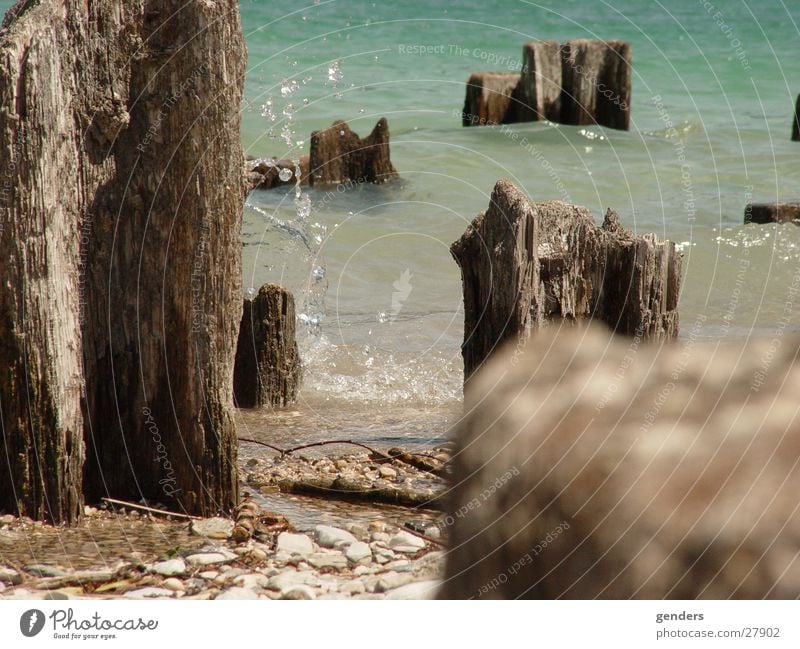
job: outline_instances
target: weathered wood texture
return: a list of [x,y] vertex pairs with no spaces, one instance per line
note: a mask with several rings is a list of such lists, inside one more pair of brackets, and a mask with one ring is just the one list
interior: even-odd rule
[[288,290],[273,284],[265,284],[253,300],[245,299],[238,341],[234,374],[234,395],[237,406],[248,408],[263,406],[283,407],[295,402],[301,379],[301,366],[296,339],[296,322],[294,298]]
[[555,41],[532,41],[523,45],[523,65],[521,74],[482,72],[473,73],[468,80],[462,122],[464,126],[534,121],[544,119],[571,125],[599,125],[628,131],[630,122],[631,73],[631,49],[628,43],[618,40],[605,41],[580,39],[571,41],[560,47]]
[[800,410],[795,387],[800,381],[800,365],[796,361],[800,340],[795,334],[778,347],[768,340],[749,342],[745,347],[696,342],[696,333],[675,344],[640,346],[600,328],[555,327],[532,338],[524,350],[511,349],[491,360],[472,384],[456,434],[452,484],[446,508],[452,522],[442,598],[680,598],[796,598],[800,588],[797,541],[800,536],[796,488],[800,480]]
[[562,65],[561,122],[565,124],[582,125],[595,124],[628,131],[630,118],[631,72],[631,48],[626,42],[618,40],[605,41],[580,39],[567,42],[561,49]]
[[799,94],[796,103],[794,116],[792,128],[792,132],[791,141],[800,141],[800,96]]
[[549,120],[553,122],[561,122],[562,62],[559,42],[553,41],[532,41],[523,45],[523,65],[520,84],[522,91],[522,107],[518,108],[519,121]]
[[350,129],[346,122],[338,120],[325,130],[311,132],[309,163],[310,170],[309,184],[313,186],[346,183],[383,183],[397,178],[397,173],[391,162],[388,123],[386,118],[381,118],[368,136],[362,139]]
[[654,235],[635,237],[621,227],[616,214],[609,210],[602,228],[596,226],[589,212],[584,208],[555,201],[534,204],[508,180],[500,180],[495,186],[488,211],[477,216],[461,238],[451,246],[451,253],[461,269],[464,295],[465,329],[462,349],[466,381],[497,348],[510,340],[522,345],[533,330],[552,320],[577,320],[598,318],[618,332],[651,340],[663,340],[677,335],[679,322],[677,308],[681,277],[681,256],[672,242],[659,242]]
[[29,515],[72,522],[79,511],[82,439],[88,444],[83,486],[89,499],[107,496],[169,503],[190,513],[208,514],[237,502],[236,449],[231,411],[233,358],[240,315],[240,218],[245,189],[239,133],[239,112],[245,57],[236,1],[154,0],[109,1],[43,0],[38,3],[19,3],[5,21],[0,48],[0,137],[5,156],[14,161],[5,195],[0,246],[4,254],[0,311],[1,362],[13,370],[0,389],[3,411],[3,439],[12,471],[0,473],[0,509],[21,509]]
[[755,223],[759,224],[776,223],[780,223],[794,221],[800,221],[800,203],[751,203],[746,206],[744,216],[744,223]]
[[515,117],[520,97],[518,87],[520,83],[520,74],[514,73],[476,72],[471,75],[467,82],[466,95],[462,118],[463,126],[500,124],[521,121]]

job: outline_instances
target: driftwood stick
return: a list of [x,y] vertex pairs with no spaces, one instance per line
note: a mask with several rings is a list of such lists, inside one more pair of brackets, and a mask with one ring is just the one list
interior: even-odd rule
[[267,443],[256,440],[249,438],[239,437],[239,442],[247,442],[252,443],[266,447],[272,450],[281,454],[281,455],[286,454],[284,450],[278,447],[271,445]]
[[[268,448],[279,453],[283,456],[288,455],[296,451],[319,446],[338,444],[347,444],[360,447],[379,457],[383,460],[400,459],[399,457],[392,456],[361,443],[350,440],[328,440],[309,443],[293,447],[286,449],[282,449],[273,445],[250,438],[239,437],[239,441],[244,442],[254,443]],[[431,454],[424,453],[404,453],[404,455],[434,458]]]
[[159,509],[149,507],[126,501],[106,497],[102,497],[101,500],[112,504],[119,505],[135,509],[166,516],[171,516],[189,520],[201,520],[202,517],[193,516],[185,514]]
[[401,527],[402,531],[407,532],[424,540],[433,544],[437,545],[441,547],[445,547],[447,545],[442,540],[431,537],[422,533],[416,531],[408,527]]

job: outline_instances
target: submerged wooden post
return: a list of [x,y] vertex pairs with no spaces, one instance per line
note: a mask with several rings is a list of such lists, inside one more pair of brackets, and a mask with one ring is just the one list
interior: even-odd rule
[[384,183],[397,177],[397,173],[390,160],[389,133],[387,118],[380,118],[370,135],[362,139],[350,129],[346,122],[339,120],[327,129],[312,132],[310,144],[309,165],[310,169],[309,184],[313,186],[330,184],[351,183]]
[[792,132],[791,141],[800,141],[800,96],[799,94],[796,103],[794,116],[792,128]]
[[484,72],[475,72],[468,78],[464,108],[462,114],[462,126],[505,124],[518,121],[516,104],[520,104],[519,95],[520,74],[516,73]]
[[599,125],[628,131],[630,118],[631,74],[631,49],[629,44],[620,40],[607,41],[579,39],[565,43],[562,48],[562,68],[561,123],[577,125]]
[[518,109],[519,121],[544,120],[544,119],[559,123],[561,116],[562,60],[559,42],[554,41],[530,41],[523,46],[523,66],[520,85],[523,107]]
[[620,333],[648,340],[661,340],[674,337],[678,332],[677,304],[681,278],[681,255],[671,241],[660,242],[652,235],[636,237],[622,228],[615,213],[609,209],[602,227],[598,227],[585,208],[556,201],[533,203],[508,180],[499,180],[494,188],[488,211],[477,216],[461,238],[451,246],[451,253],[461,269],[464,295],[465,323],[463,352],[466,381],[500,345],[511,340],[522,346],[534,330],[552,320],[571,321],[598,318]]
[[759,224],[793,222],[800,222],[800,203],[751,203],[746,206],[744,216],[744,223],[754,223]]
[[265,406],[284,407],[295,402],[301,379],[301,367],[296,339],[296,324],[294,298],[288,290],[273,284],[264,284],[254,299],[245,299],[238,339],[234,372],[234,396],[237,406],[247,408]]

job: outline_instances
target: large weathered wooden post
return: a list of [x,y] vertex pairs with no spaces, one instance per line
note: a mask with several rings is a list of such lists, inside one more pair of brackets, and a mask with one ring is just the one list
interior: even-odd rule
[[511,340],[522,346],[533,331],[551,320],[571,321],[597,318],[618,332],[647,339],[660,340],[676,336],[678,331],[677,305],[681,276],[681,256],[672,242],[660,242],[652,235],[636,237],[622,228],[615,213],[609,209],[602,227],[596,226],[590,213],[584,208],[557,201],[533,203],[508,180],[499,180],[495,186],[488,210],[477,216],[461,238],[451,246],[451,252],[462,271],[465,317],[463,352],[466,381],[498,347]]
[[140,0],[87,3],[76,0],[42,0],[37,3],[19,2],[7,15],[0,38],[0,145],[7,159],[0,229],[0,340],[0,363],[11,370],[0,386],[2,429],[0,509],[71,523],[80,515],[82,470],[87,497],[112,496],[160,501],[199,515],[230,507],[237,501],[236,443],[231,413],[233,359],[241,310],[240,263],[240,220],[244,195],[243,160],[239,139],[239,112],[245,55],[236,0]]

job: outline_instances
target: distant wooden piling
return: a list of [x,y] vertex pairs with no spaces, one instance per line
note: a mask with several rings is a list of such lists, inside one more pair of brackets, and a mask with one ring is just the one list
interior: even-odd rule
[[462,125],[466,126],[499,124],[520,121],[516,116],[515,104],[519,102],[516,94],[520,81],[520,73],[476,72],[471,75],[467,83],[465,102],[462,117]]
[[677,304],[681,279],[681,256],[672,242],[659,242],[654,235],[635,236],[622,227],[616,214],[609,209],[602,227],[598,227],[586,208],[555,201],[534,204],[508,180],[499,180],[495,186],[488,211],[477,216],[461,238],[451,245],[451,253],[461,269],[464,295],[465,327],[463,347],[465,382],[500,346],[509,341],[523,345],[533,331],[554,320],[570,322],[598,318],[617,332],[647,340],[663,340],[677,335],[679,323]]
[[779,203],[751,203],[746,206],[744,216],[744,223],[768,224],[767,223],[800,222],[800,203],[796,202],[790,203]]
[[346,183],[382,183],[395,179],[398,175],[390,160],[389,128],[386,118],[382,117],[377,123],[370,135],[362,139],[343,121],[336,121],[327,129],[311,132],[309,164],[310,169],[309,184],[313,186]]
[[792,129],[791,141],[800,141],[800,96],[799,94],[796,102],[795,111]]
[[530,41],[523,46],[523,67],[520,75],[513,73],[475,72],[468,79],[462,122],[463,126],[484,125],[545,120],[574,125],[597,125],[628,131],[630,122],[631,78],[631,46],[622,40],[607,41],[579,39],[570,41],[560,46],[556,41]]
[[296,324],[294,298],[288,290],[273,284],[264,284],[254,299],[245,299],[237,347],[234,371],[234,399],[238,407],[250,408],[262,406],[283,407],[295,402],[301,379],[301,367],[296,339]]

